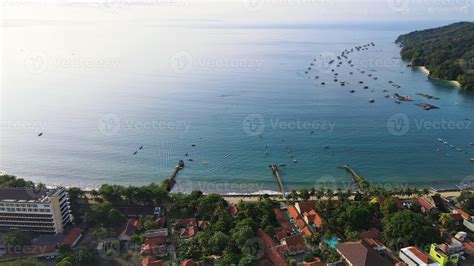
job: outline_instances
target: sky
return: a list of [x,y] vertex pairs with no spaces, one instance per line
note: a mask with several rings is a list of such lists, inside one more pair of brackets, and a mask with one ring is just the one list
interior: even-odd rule
[[2,25],[7,24],[13,21],[28,21],[36,23],[45,23],[45,21],[68,22],[125,21],[141,21],[146,20],[165,23],[194,23],[198,21],[239,24],[298,23],[326,23],[380,21],[443,20],[449,21],[458,20],[470,20],[474,17],[473,6],[474,0],[326,0],[171,0],[1,0],[2,18]]

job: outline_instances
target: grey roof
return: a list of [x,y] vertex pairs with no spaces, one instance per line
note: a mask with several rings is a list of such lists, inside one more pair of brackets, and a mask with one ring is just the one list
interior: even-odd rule
[[0,200],[23,200],[27,201],[32,200],[37,200],[41,198],[46,194],[48,193],[48,190],[44,189],[43,190],[39,190],[31,188],[7,188],[5,189],[0,189]]

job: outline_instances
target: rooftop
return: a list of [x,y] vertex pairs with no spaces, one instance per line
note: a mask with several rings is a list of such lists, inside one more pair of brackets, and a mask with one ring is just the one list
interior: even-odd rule
[[340,254],[348,261],[354,266],[368,266],[372,265],[385,266],[393,266],[394,264],[389,259],[375,251],[370,245],[365,242],[365,239],[360,241],[352,242],[347,242],[337,245],[337,249]]
[[0,200],[3,201],[37,201],[44,197],[50,190],[45,189],[39,190],[38,190],[31,188],[2,188],[4,189],[0,189]]

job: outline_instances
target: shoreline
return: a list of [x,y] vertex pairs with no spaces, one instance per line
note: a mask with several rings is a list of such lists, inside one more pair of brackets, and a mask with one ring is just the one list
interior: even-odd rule
[[424,74],[425,74],[431,79],[444,81],[448,82],[453,85],[459,88],[462,88],[460,82],[456,80],[446,80],[434,78],[430,76],[430,70],[425,66],[416,66],[417,69]]

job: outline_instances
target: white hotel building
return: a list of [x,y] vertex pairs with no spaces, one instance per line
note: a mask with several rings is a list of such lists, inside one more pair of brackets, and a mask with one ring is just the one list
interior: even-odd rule
[[67,192],[62,188],[38,190],[34,190],[30,188],[10,188],[6,189],[0,189],[0,230],[3,231],[16,229],[24,231],[59,234],[63,232],[65,225],[72,221],[69,199]]

